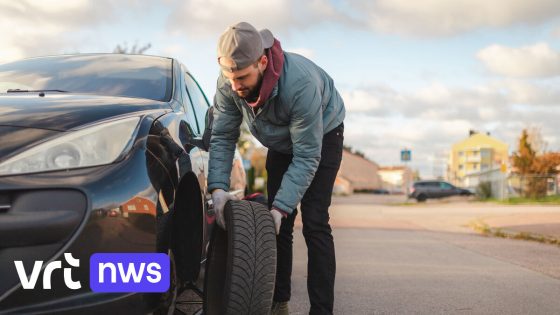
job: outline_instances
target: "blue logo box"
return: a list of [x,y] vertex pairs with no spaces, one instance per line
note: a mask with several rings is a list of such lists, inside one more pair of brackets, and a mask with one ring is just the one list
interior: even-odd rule
[[165,292],[169,289],[170,283],[170,261],[168,255],[161,253],[95,253],[90,258],[90,287],[92,291],[97,292]]

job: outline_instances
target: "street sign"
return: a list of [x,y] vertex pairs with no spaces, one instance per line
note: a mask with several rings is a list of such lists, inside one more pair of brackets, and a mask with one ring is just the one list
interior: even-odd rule
[[506,173],[507,171],[507,167],[506,163],[501,163],[500,167],[500,171],[503,173]]
[[411,150],[407,149],[403,149],[402,151],[401,149],[401,161],[406,162],[411,160]]

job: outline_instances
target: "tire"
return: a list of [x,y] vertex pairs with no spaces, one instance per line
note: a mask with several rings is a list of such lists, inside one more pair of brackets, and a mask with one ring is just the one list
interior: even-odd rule
[[204,298],[204,314],[208,315],[223,314],[270,314],[276,274],[276,238],[274,224],[266,206],[255,202],[237,200],[226,203],[224,213],[227,230],[226,232],[215,224],[211,238],[205,273]]
[[416,197],[418,203],[419,202],[425,202],[427,200],[427,196],[425,194],[421,194]]
[[157,307],[153,312],[154,315],[171,315],[175,313],[176,303],[178,292],[177,268],[174,254],[170,247],[170,226],[169,221],[171,216],[171,212],[163,214],[158,218],[157,226],[156,247],[158,252],[168,254],[170,261],[170,286],[167,292],[164,292],[160,294],[154,294],[153,297],[157,297]]

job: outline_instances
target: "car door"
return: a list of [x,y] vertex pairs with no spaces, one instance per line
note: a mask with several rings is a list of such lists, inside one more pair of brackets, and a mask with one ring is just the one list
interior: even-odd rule
[[[206,96],[192,75],[186,71],[185,76],[186,88],[188,92],[198,124],[199,131],[202,135],[206,126],[206,115],[210,107],[210,105]],[[230,181],[230,191],[240,197],[244,195],[246,184],[246,177],[244,168],[242,158],[237,149],[234,156]],[[200,154],[202,154],[205,164],[208,164],[209,154],[206,150]]]
[[451,185],[448,183],[444,182],[440,182],[440,192],[442,197],[446,197],[451,196],[455,194],[455,188]]
[[[203,133],[206,126],[206,114],[208,110],[209,106],[208,100],[193,77],[188,71],[184,71],[185,85],[184,89],[187,95],[197,126],[197,134],[201,137]],[[200,152],[204,165],[205,163],[206,177],[207,175],[208,152],[206,151],[202,151]]]
[[196,174],[199,182],[200,187],[204,190],[206,186],[207,170],[207,163],[204,157],[206,152],[202,145],[201,140],[202,135],[201,126],[204,126],[204,119],[201,119],[197,111],[195,110],[196,106],[194,105],[193,98],[187,88],[189,76],[187,74],[183,65],[180,66],[181,75],[181,86],[180,86],[182,97],[182,103],[185,117],[185,121],[181,127],[183,132],[181,134],[187,134],[193,139],[189,139],[192,145],[187,145],[185,149],[189,151],[192,161],[202,172]]
[[[196,155],[203,167],[204,173],[199,176],[199,183],[204,199],[204,212],[205,222],[203,227],[204,231],[203,236],[203,248],[207,248],[214,225],[213,223],[214,217],[208,212],[210,196],[206,191],[208,171],[208,153],[202,138],[206,122],[206,113],[209,107],[207,100],[194,79],[183,66],[181,69],[183,80],[184,80],[181,88],[184,95],[183,103],[188,116],[192,122],[190,125],[195,139],[194,143],[197,143],[196,148],[191,148],[191,153]],[[203,249],[201,264],[202,267],[206,258],[206,251]]]
[[441,190],[439,184],[439,182],[425,182],[427,194],[429,197],[430,198],[438,198],[442,197]]

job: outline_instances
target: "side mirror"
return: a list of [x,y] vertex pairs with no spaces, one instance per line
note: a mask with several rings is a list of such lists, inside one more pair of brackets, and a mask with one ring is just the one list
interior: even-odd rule
[[211,134],[213,121],[213,115],[214,107],[209,107],[206,113],[205,120],[206,126],[203,132],[202,138],[198,138],[195,133],[189,125],[189,124],[184,121],[181,121],[180,128],[181,140],[184,144],[185,150],[189,151],[196,147],[205,151],[209,151],[210,145]]
[[190,152],[193,148],[197,147],[201,149],[206,150],[203,144],[203,143],[202,139],[198,138],[195,137],[195,134],[191,128],[189,124],[184,121],[180,121],[180,139],[183,144],[184,148],[187,152]]

